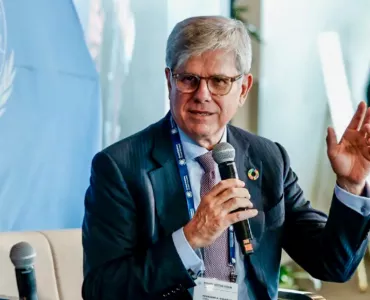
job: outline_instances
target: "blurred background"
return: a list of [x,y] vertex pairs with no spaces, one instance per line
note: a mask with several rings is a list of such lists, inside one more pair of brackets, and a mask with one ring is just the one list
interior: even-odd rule
[[[253,88],[246,104],[232,121],[235,125],[278,142],[286,147],[307,199],[317,208],[328,212],[335,182],[326,153],[325,139],[327,126],[333,126],[340,137],[359,101],[370,101],[370,0],[186,0],[36,0],[32,1],[12,0],[0,0],[0,231],[44,230],[80,227],[83,215],[83,197],[89,181],[91,158],[101,149],[144,128],[164,116],[169,108],[164,74],[166,40],[174,25],[184,18],[197,15],[223,15],[238,18],[245,23],[253,39],[253,56],[252,73],[255,79]],[[281,285],[307,290],[317,290],[329,299],[369,299],[370,291],[357,274],[350,282],[342,285],[321,283],[301,272],[285,254],[282,262]],[[370,265],[366,260],[366,271],[370,277]]]

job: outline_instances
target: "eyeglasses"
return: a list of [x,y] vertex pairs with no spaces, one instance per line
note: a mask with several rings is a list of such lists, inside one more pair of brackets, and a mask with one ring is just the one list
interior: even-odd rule
[[188,73],[173,73],[172,76],[175,80],[177,89],[183,93],[191,93],[195,92],[198,88],[200,84],[201,79],[207,80],[206,81],[209,92],[213,94],[219,96],[223,96],[229,93],[231,89],[234,82],[242,78],[243,74],[238,75],[234,77],[230,77],[218,75],[207,77],[203,77],[196,75]]

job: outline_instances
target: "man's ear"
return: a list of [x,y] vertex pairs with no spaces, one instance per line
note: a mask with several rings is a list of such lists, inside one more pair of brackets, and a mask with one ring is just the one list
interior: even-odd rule
[[168,91],[169,96],[170,94],[172,89],[171,76],[171,72],[169,68],[165,68],[165,72],[167,83]]
[[253,77],[251,73],[250,73],[243,75],[242,87],[241,92],[239,99],[239,107],[243,106],[247,98],[249,92],[253,84]]

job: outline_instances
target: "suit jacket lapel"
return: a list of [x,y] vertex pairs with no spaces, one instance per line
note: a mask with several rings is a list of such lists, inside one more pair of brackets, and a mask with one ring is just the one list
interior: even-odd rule
[[189,221],[189,217],[186,199],[184,193],[172,145],[170,134],[169,115],[162,120],[162,121],[154,142],[154,146],[152,154],[153,158],[159,165],[157,168],[149,172],[149,177],[152,183],[154,196],[159,222],[165,235],[168,235],[185,225]]

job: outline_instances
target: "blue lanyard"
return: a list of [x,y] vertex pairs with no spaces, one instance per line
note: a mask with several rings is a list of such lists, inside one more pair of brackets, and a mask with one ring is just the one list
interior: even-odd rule
[[[192,190],[191,187],[188,170],[186,165],[186,161],[178,129],[176,124],[171,115],[170,119],[171,127],[171,137],[173,148],[175,154],[178,167],[184,191],[187,202],[188,210],[190,218],[193,218],[195,212],[195,208]],[[235,235],[234,231],[233,226],[230,226],[228,231],[229,257],[229,266],[234,268],[231,273],[235,275],[235,267],[236,263],[235,252]]]

